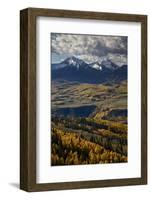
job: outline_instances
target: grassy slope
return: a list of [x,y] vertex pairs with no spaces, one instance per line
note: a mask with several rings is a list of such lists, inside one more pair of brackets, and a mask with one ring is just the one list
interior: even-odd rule
[[84,105],[89,105],[93,104],[98,105],[105,105],[105,102],[109,102],[116,105],[116,101],[121,102],[122,106],[126,106],[127,88],[127,83],[125,82],[121,83],[120,85],[116,84],[112,85],[94,84],[81,84],[75,83],[75,84],[67,82],[59,83],[61,82],[52,82],[52,106],[63,107],[71,106],[71,107],[75,106]]

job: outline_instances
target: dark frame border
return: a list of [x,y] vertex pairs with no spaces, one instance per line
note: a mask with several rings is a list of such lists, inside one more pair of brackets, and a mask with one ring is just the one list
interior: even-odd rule
[[[92,12],[82,11],[60,10],[50,9],[32,8],[28,8],[20,11],[20,189],[31,192],[34,191],[60,190],[67,189],[96,188],[102,187],[117,186],[140,185],[147,184],[147,15],[125,14],[114,13]],[[71,18],[86,19],[118,21],[137,22],[141,22],[141,177],[139,178],[116,179],[108,180],[95,180],[85,181],[58,183],[49,183],[37,184],[36,181],[36,19],[38,16],[53,17]]]

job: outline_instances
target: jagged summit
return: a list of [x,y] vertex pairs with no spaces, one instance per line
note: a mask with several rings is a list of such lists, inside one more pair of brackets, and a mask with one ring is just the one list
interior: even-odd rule
[[65,64],[68,66],[74,66],[78,68],[78,70],[80,66],[85,65],[89,65],[82,60],[74,56],[72,56],[66,59],[62,62],[60,63]]
[[59,63],[53,64],[51,65],[52,69],[52,79],[61,79],[70,81],[74,81],[88,83],[101,83],[110,81],[117,82],[128,79],[127,78],[127,65],[122,66],[120,67],[109,60],[103,60],[101,63],[97,62],[91,63],[89,64],[82,60],[74,56],[72,56]]

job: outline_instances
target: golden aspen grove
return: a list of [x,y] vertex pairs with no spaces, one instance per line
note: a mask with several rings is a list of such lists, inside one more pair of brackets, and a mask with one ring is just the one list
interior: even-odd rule
[[[56,118],[58,119],[54,119],[56,125],[53,124],[51,138],[52,142],[51,151],[51,157],[52,165],[56,166],[57,165],[76,165],[83,164],[110,163],[114,163],[127,162],[127,134],[126,130],[128,125],[124,125],[117,123],[111,123],[105,120],[96,123],[96,122],[91,119],[78,119],[78,125],[75,121],[75,119],[65,120]],[[79,126],[82,131],[82,123],[85,130],[80,132],[78,129]],[[70,128],[67,127],[69,122]],[[71,130],[71,126],[75,131]],[[101,125],[103,127],[101,130]],[[77,124],[77,128],[76,125]]]

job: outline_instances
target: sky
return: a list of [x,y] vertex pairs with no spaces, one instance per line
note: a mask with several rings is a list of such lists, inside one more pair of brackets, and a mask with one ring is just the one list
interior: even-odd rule
[[124,65],[122,64],[127,64],[127,37],[125,36],[111,36],[97,35],[73,34],[55,33],[51,33],[51,53],[52,63],[58,63],[71,56],[75,56],[83,60],[88,63],[96,62],[96,61],[100,62],[103,60],[109,59],[116,64],[120,66]]

